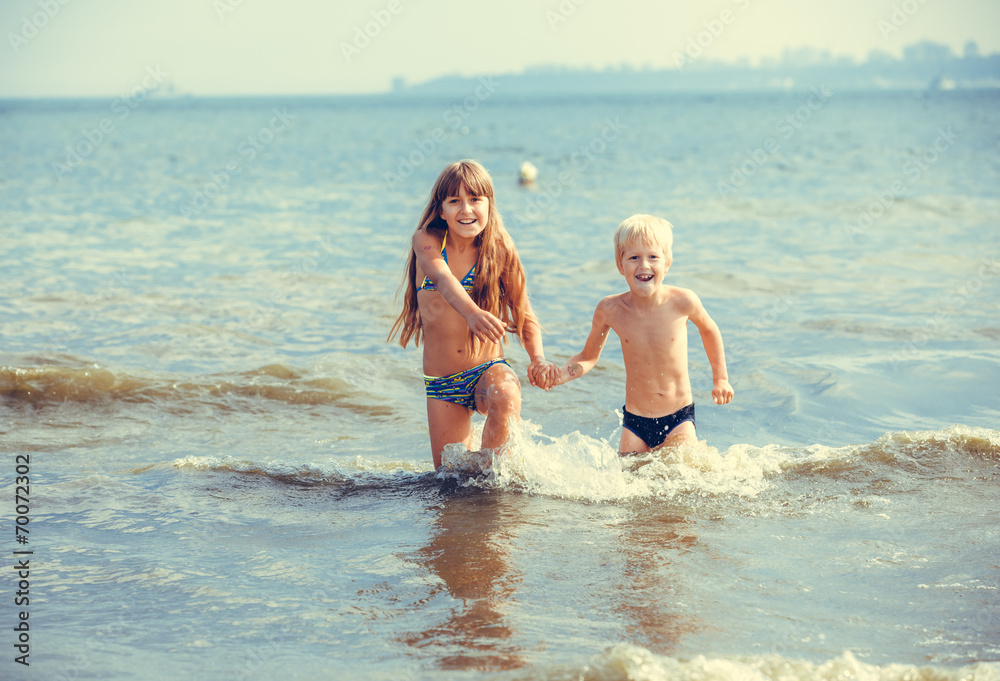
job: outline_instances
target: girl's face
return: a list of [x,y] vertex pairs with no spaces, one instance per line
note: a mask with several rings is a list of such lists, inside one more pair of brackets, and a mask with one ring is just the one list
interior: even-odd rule
[[484,196],[476,196],[469,193],[463,184],[459,189],[458,195],[447,196],[442,204],[440,217],[446,222],[450,233],[463,238],[475,238],[486,228],[489,216],[489,199]]

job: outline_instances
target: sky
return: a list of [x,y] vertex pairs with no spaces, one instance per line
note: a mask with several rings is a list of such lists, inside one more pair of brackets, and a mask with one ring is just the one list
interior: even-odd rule
[[993,0],[284,0],[0,0],[0,97],[114,97],[144,85],[169,83],[175,92],[201,95],[371,93],[388,91],[395,77],[417,84],[444,75],[495,75],[517,73],[534,66],[672,68],[693,40],[701,43],[700,59],[760,61],[781,56],[784,50],[808,47],[863,61],[873,49],[899,57],[904,47],[925,40],[947,45],[958,55],[969,40],[976,42],[982,55],[1000,52],[1000,2]]

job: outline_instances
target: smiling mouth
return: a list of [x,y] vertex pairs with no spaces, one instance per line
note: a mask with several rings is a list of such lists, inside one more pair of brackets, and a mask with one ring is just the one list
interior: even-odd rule
[[636,274],[636,279],[642,282],[649,282],[653,280],[653,274]]
[[469,225],[473,224],[477,222],[477,219],[473,218],[471,219],[460,219],[459,218],[458,223],[464,225]]

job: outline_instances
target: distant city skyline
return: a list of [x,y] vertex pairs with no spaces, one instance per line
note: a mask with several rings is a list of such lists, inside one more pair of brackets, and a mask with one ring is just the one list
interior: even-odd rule
[[[795,48],[785,48],[780,55],[763,57],[756,63],[745,57],[729,61],[707,58],[686,58],[683,63],[665,68],[681,70],[695,66],[713,66],[733,68],[755,68],[798,67],[832,65],[852,66],[896,62],[945,62],[949,60],[980,59],[1000,56],[1000,51],[989,54],[983,52],[975,41],[967,41],[960,51],[956,52],[946,45],[929,41],[903,46],[899,57],[879,50],[873,50],[865,57],[859,60],[850,55],[840,55],[806,46]],[[571,67],[541,64],[527,67],[526,72],[551,69],[558,70],[576,70]],[[608,70],[639,70],[629,64],[617,65],[612,64],[604,68]],[[640,70],[649,70],[647,65]]]
[[153,71],[174,92],[202,95],[369,93],[390,91],[394,83],[417,84],[445,76],[518,73],[540,67],[662,69],[684,69],[719,62],[749,66],[772,66],[779,63],[864,62],[870,58],[899,59],[907,47],[929,42],[961,56],[974,47],[982,56],[1000,52],[1000,4],[994,0],[846,0],[809,4],[796,0],[715,0],[708,2],[637,0],[509,0],[504,3],[464,3],[453,0],[348,0],[335,4],[318,0],[300,0],[285,5],[272,0],[151,0],[139,4],[122,0],[6,0],[0,7],[0,25],[5,43],[0,48],[0,97],[117,96],[141,86]]
[[874,50],[864,62],[812,50],[786,50],[779,58],[765,59],[758,66],[741,59],[731,63],[701,58],[697,50],[688,55],[682,65],[674,68],[634,68],[626,64],[597,69],[553,65],[530,67],[521,72],[467,77],[451,75],[411,85],[398,78],[393,84],[394,94],[457,96],[479,89],[484,83],[503,96],[587,94],[621,95],[689,92],[786,91],[824,91],[832,87],[838,91],[904,90],[933,92],[960,89],[1000,89],[1000,53],[983,55],[975,43],[968,42],[959,56],[947,46],[927,41],[904,47],[902,59]]

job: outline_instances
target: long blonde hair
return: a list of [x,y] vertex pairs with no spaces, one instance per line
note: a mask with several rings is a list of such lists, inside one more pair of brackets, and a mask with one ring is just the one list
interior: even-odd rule
[[[492,180],[487,170],[478,162],[466,159],[449,165],[442,171],[434,185],[418,226],[443,239],[447,231],[447,223],[441,218],[442,204],[448,196],[458,196],[460,188],[464,186],[469,194],[489,198],[489,213],[486,228],[476,237],[475,244],[478,249],[475,280],[470,295],[477,306],[501,319],[508,329],[516,332],[519,338],[523,338],[524,325],[528,320],[537,321],[528,309],[522,309],[525,287],[525,274],[512,239],[505,228],[495,200]],[[411,338],[419,348],[422,335],[422,325],[417,302],[416,255],[411,249],[407,267],[399,291],[406,289],[402,310],[390,331],[387,342],[399,335],[399,345],[406,348]],[[469,331],[470,346],[475,353],[479,342]]]

